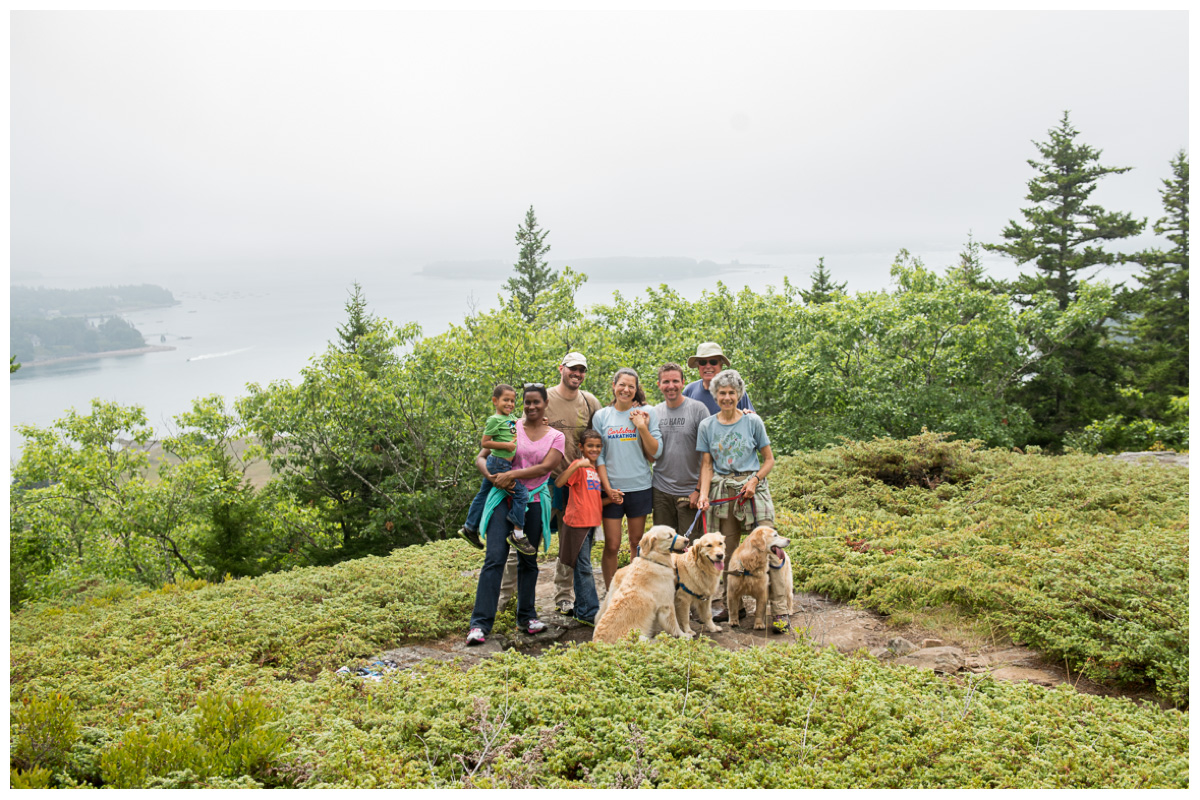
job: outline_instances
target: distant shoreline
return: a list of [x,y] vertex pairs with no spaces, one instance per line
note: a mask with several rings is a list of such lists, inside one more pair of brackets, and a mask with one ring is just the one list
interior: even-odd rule
[[27,362],[20,362],[21,368],[31,368],[37,366],[76,361],[118,356],[135,355],[156,352],[169,351],[177,349],[175,346],[155,345],[138,348],[81,354]]

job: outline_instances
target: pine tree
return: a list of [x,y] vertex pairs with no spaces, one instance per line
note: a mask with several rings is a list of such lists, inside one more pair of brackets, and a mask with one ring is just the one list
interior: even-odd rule
[[1100,178],[1130,171],[1129,167],[1106,167],[1099,164],[1100,151],[1075,141],[1079,132],[1070,124],[1069,112],[1065,111],[1058,127],[1049,130],[1049,142],[1033,142],[1044,159],[1027,161],[1039,174],[1028,182],[1029,192],[1026,197],[1036,205],[1022,209],[1025,227],[1012,220],[1002,232],[1006,244],[984,244],[987,250],[1011,255],[1020,265],[1033,261],[1039,273],[1032,276],[1022,274],[1012,288],[1019,299],[1040,290],[1049,290],[1055,295],[1062,310],[1077,296],[1080,273],[1090,268],[1127,260],[1124,256],[1103,251],[1099,244],[1136,235],[1143,230],[1146,220],[1137,221],[1129,213],[1105,211],[1101,206],[1087,203]]
[[1154,223],[1154,231],[1173,243],[1170,251],[1152,250],[1139,254],[1137,260],[1144,266],[1139,278],[1142,287],[1133,293],[1132,310],[1138,314],[1130,326],[1134,339],[1136,383],[1143,391],[1156,395],[1164,404],[1170,396],[1187,393],[1189,376],[1188,342],[1189,338],[1189,189],[1188,185],[1189,161],[1186,151],[1181,151],[1171,162],[1172,178],[1164,179],[1161,191],[1165,215]]
[[839,284],[833,282],[830,274],[824,264],[824,256],[818,259],[817,269],[811,274],[811,284],[809,290],[800,290],[801,297],[808,306],[830,302],[840,295],[844,295],[847,283],[843,282]]
[[359,282],[354,282],[352,295],[346,302],[344,306],[348,318],[345,323],[337,327],[338,343],[329,343],[346,353],[355,353],[359,348],[359,341],[369,332],[373,318],[367,310],[367,303]]
[[967,241],[964,246],[964,250],[959,253],[960,262],[948,270],[948,276],[971,289],[987,290],[993,287],[987,278],[980,257],[980,243],[974,240],[972,232],[969,232]]
[[504,287],[512,296],[512,302],[527,321],[534,322],[540,309],[539,299],[544,299],[545,293],[552,288],[558,277],[557,272],[549,269],[548,262],[542,259],[552,248],[544,242],[550,231],[539,228],[534,209],[530,205],[523,223],[518,228],[515,239],[520,248],[518,260],[514,266],[515,274],[506,281]]

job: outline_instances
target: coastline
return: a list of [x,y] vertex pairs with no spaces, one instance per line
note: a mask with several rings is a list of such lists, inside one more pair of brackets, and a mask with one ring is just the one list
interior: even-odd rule
[[177,349],[176,347],[167,345],[155,345],[138,348],[82,354],[19,363],[22,369],[45,365],[118,356],[136,355],[155,352],[170,351]]

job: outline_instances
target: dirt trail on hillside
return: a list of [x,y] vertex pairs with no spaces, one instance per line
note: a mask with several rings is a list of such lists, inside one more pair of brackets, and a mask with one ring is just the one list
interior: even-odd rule
[[[812,593],[796,593],[790,631],[783,634],[752,630],[749,618],[736,630],[723,623],[721,633],[705,633],[697,622],[692,628],[719,646],[732,650],[793,642],[805,638],[818,647],[834,646],[845,654],[864,651],[883,662],[923,668],[950,675],[990,674],[994,679],[1029,682],[1049,688],[1067,682],[1083,693],[1154,700],[1150,691],[1123,691],[1099,685],[1066,671],[1062,664],[1049,664],[1036,652],[1009,643],[971,647],[919,626],[889,626],[882,615],[843,604]],[[553,578],[557,562],[553,559],[539,564],[536,602],[540,619],[548,625],[546,631],[533,636],[515,632],[505,635],[493,631],[484,645],[468,647],[465,643],[465,627],[461,635],[405,646],[381,654],[369,672],[375,677],[428,660],[450,661],[459,660],[464,669],[509,648],[535,656],[556,643],[591,642],[593,629],[555,613]],[[597,570],[596,577],[598,593],[603,598],[603,581]]]

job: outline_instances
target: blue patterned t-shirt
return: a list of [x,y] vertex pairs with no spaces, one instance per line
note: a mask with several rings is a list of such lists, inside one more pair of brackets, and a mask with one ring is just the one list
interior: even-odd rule
[[760,465],[758,451],[771,444],[761,417],[756,414],[743,414],[742,418],[730,425],[721,424],[716,415],[711,416],[701,422],[697,434],[697,451],[711,454],[715,473],[722,474],[757,471]]

